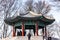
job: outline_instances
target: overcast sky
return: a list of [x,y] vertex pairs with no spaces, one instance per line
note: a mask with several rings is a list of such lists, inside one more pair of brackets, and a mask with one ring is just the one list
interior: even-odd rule
[[48,13],[52,14],[55,19],[59,24],[60,20],[60,2],[56,2],[49,0],[47,0],[47,4],[48,2],[51,6],[51,11]]

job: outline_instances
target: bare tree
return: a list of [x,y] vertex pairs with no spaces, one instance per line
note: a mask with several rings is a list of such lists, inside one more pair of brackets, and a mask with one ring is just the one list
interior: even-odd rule
[[57,24],[56,22],[48,26],[47,31],[48,29],[48,36],[52,37],[56,37],[56,34],[60,39],[60,25],[59,27],[58,22]]

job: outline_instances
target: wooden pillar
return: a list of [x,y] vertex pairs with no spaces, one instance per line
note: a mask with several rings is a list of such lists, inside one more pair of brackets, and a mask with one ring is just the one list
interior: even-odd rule
[[47,30],[45,25],[45,35],[47,38]]
[[36,36],[38,36],[38,22],[36,22],[35,29],[36,27],[35,32]]
[[22,36],[24,36],[24,22],[22,22]]
[[13,26],[12,29],[13,27],[12,32],[13,32],[12,36],[15,37],[16,35],[15,28],[13,24]]
[[44,37],[44,28],[42,28],[42,34]]
[[43,35],[47,37],[47,30],[45,25],[44,30],[44,34]]
[[45,36],[45,26],[43,29],[43,36]]
[[42,33],[43,37],[43,40],[44,40],[44,28],[42,28],[42,31],[43,35]]

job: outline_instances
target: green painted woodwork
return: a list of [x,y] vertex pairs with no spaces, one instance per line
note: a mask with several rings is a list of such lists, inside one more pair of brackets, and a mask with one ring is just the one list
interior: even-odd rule
[[25,28],[29,29],[30,27],[33,28],[35,27],[31,26],[32,25],[36,26],[35,25],[37,21],[38,23],[39,29],[41,27],[45,27],[47,25],[51,24],[56,20],[54,19],[48,19],[43,16],[35,17],[30,17],[32,18],[27,17],[23,17],[17,16],[16,18],[10,17],[4,20],[5,22],[6,23],[10,25],[13,25],[18,28],[21,28],[22,22],[24,22]]
[[[29,21],[26,21],[25,20],[24,25],[35,25],[36,23],[36,21],[28,20]],[[17,26],[21,26],[23,24],[21,23],[23,22],[19,21],[15,23],[15,28]],[[40,21],[38,21],[38,26],[45,26],[44,22]]]

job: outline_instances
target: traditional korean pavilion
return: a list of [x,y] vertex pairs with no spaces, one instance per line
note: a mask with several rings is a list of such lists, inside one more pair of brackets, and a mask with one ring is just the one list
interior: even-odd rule
[[51,24],[56,20],[54,19],[48,18],[42,15],[43,14],[38,14],[36,17],[35,14],[31,12],[32,14],[32,16],[28,17],[28,15],[24,17],[25,16],[19,16],[13,17],[9,17],[4,20],[6,24],[14,26],[13,27],[13,36],[15,36],[15,33],[17,28],[22,29],[22,36],[24,36],[24,31],[27,29],[33,29],[34,31],[34,35],[36,32],[37,37],[38,35],[38,29],[42,28],[43,30],[45,27],[45,34],[46,32],[46,26]]

